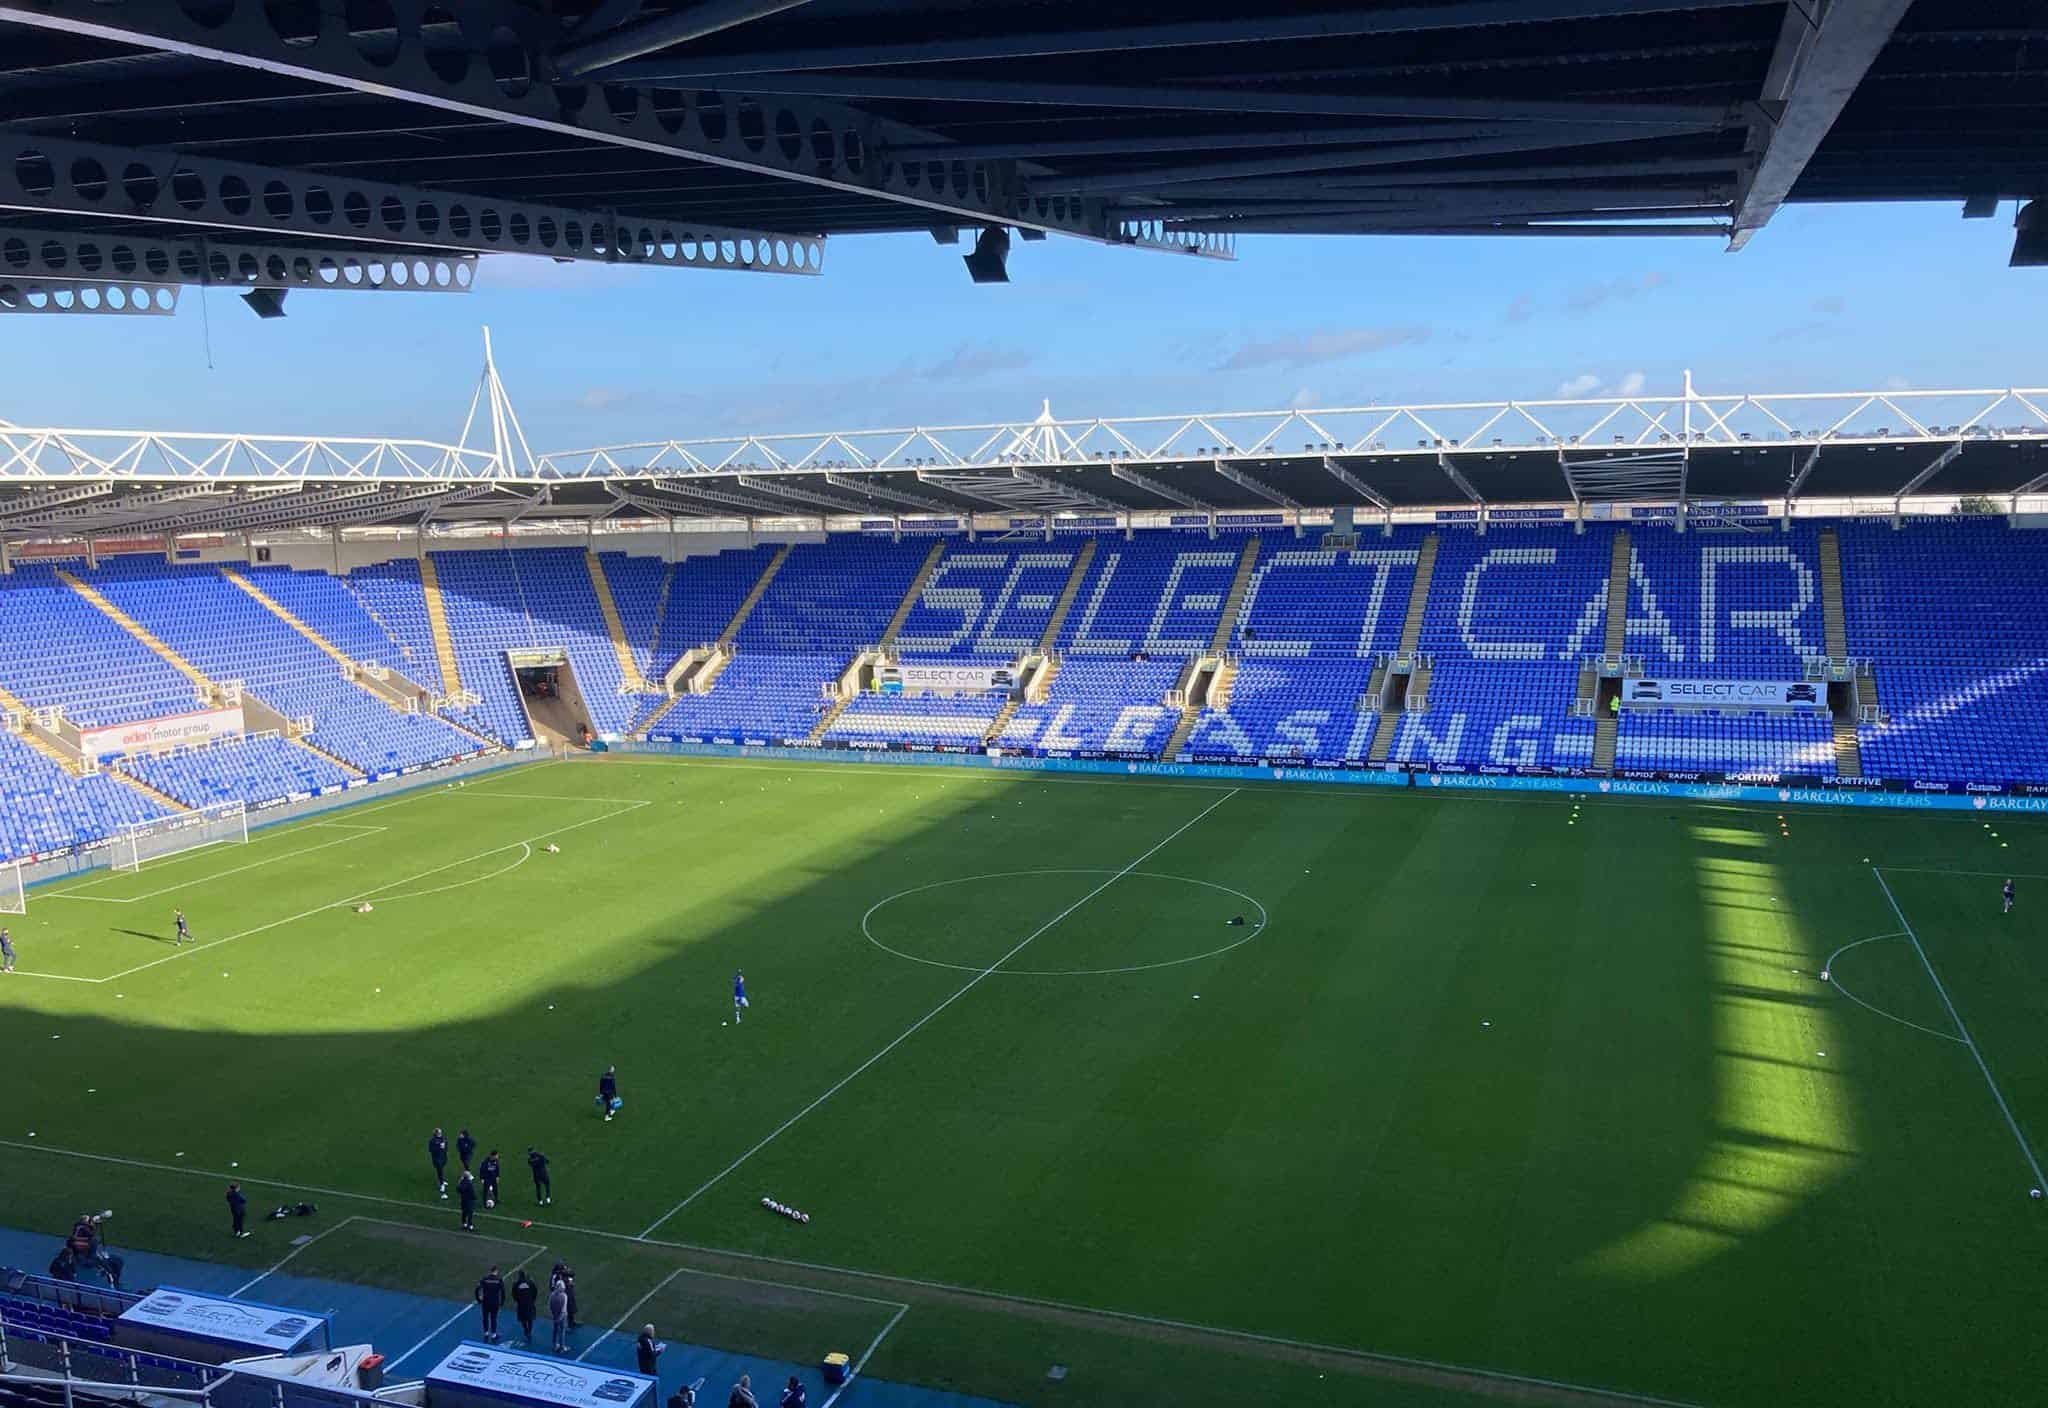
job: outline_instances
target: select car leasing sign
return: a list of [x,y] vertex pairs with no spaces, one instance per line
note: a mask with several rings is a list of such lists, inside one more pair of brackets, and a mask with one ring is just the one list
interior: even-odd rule
[[565,1408],[627,1408],[650,1396],[657,1385],[654,1379],[627,1371],[465,1341],[425,1375],[429,1388],[446,1388]]
[[120,1322],[253,1351],[289,1353],[301,1346],[324,1322],[318,1315],[164,1287],[151,1293],[119,1315]]
[[221,708],[162,717],[116,726],[80,730],[80,748],[85,757],[96,758],[133,752],[146,752],[240,736],[245,732],[243,708],[238,704]]
[[878,673],[878,680],[899,680],[906,691],[926,690],[980,692],[1012,688],[1014,683],[1014,671],[1008,666],[968,666],[904,661],[894,666],[884,666]]
[[1621,702],[1629,707],[1740,710],[1792,710],[1823,711],[1827,709],[1826,685],[1819,681],[1794,681],[1677,679],[1660,677],[1623,679]]

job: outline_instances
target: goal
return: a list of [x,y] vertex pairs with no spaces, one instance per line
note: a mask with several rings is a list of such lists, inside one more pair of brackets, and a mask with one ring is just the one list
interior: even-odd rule
[[26,894],[19,861],[0,861],[0,915],[26,915]]
[[174,817],[127,825],[113,837],[112,867],[113,871],[138,871],[145,862],[162,859],[216,844],[247,844],[248,838],[245,803],[229,800]]

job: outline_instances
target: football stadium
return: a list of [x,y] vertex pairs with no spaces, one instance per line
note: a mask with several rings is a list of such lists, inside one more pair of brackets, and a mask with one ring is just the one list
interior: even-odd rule
[[[175,430],[0,422],[0,1399],[9,1408],[991,1408],[1122,1403],[1766,1407],[2038,1402],[2048,1173],[2048,386],[1700,386],[1148,414],[818,428],[801,403],[752,431],[702,433],[554,451],[530,440],[487,333],[475,386],[408,434]],[[489,257],[819,276],[827,237],[891,235],[958,248],[973,283],[1005,282],[1012,236],[1222,262],[1245,236],[1715,237],[1739,249],[1787,202],[1957,201],[1971,217],[2041,194],[2042,16],[2000,3],[1575,0],[1286,9],[730,0],[654,5],[0,1],[0,334],[58,317],[157,318],[229,286],[270,326],[296,297],[484,296]],[[2048,263],[2048,223],[2020,204],[2013,263]]]

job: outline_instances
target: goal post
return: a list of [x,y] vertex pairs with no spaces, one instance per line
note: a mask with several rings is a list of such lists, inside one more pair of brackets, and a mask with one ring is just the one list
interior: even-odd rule
[[239,800],[213,804],[184,814],[128,825],[115,834],[112,845],[112,870],[119,872],[138,871],[144,863],[219,844],[246,844],[248,840],[246,805]]
[[19,861],[0,860],[0,915],[26,915],[26,891]]

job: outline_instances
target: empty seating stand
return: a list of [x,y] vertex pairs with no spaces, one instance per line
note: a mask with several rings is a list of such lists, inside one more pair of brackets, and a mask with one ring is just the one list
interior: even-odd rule
[[[1673,524],[1631,524],[1632,562],[1625,652],[1642,660],[1645,673],[1689,678],[1797,682],[1825,655],[1824,614],[1820,588],[1818,530],[1810,523],[1796,523],[1791,531],[1677,532]],[[1832,721],[1827,713],[1732,712],[1630,708],[1621,713],[1615,765],[1624,770],[1828,777],[1836,772]]]
[[1331,551],[1289,534],[1267,534],[1226,646],[1235,660],[1226,707],[1203,709],[1181,753],[1185,759],[1363,759],[1378,719],[1359,709],[1379,656],[1397,648],[1424,530],[1405,527],[1392,537],[1368,536],[1356,550]]
[[1483,535],[1462,527],[1443,528],[1417,649],[1433,660],[1424,709],[1403,712],[1391,751],[1392,761],[1476,767],[1584,767],[1592,760],[1593,720],[1571,715],[1581,660],[1600,651],[1612,538],[1604,527],[1577,534],[1565,526],[1501,526]]
[[213,566],[164,564],[160,559],[126,558],[106,561],[85,579],[214,682],[241,681],[249,691],[290,720],[312,720],[307,741],[369,775],[393,772],[474,752],[478,744],[430,715],[401,713],[344,677],[334,658],[231,583]]
[[1891,527],[1884,521],[1844,523],[1840,528],[1845,613],[1851,657],[1873,660],[1886,721],[1858,727],[1865,774],[1954,783],[2048,783],[2048,625],[2040,611],[2048,585],[2048,533],[2008,526],[2002,518],[1956,518]]
[[349,775],[320,756],[271,734],[121,759],[114,766],[194,809],[239,799],[251,808],[294,797],[309,796],[346,785]]
[[[1189,729],[1179,756],[1190,761],[1358,762],[1383,727],[1392,763],[1403,766],[1577,768],[1592,760],[1594,720],[1572,713],[1582,664],[1605,652],[1614,527],[1594,521],[1581,534],[1562,524],[1435,527],[1439,543],[1417,645],[1430,662],[1422,703],[1385,724],[1358,707],[1379,658],[1395,651],[1425,529],[1366,536],[1355,550],[1324,551],[1314,536],[1266,532],[1235,608],[1223,617],[1247,539],[1194,532],[1103,532],[1077,575],[1081,535],[988,542],[949,537],[893,642],[900,660],[1007,666],[1049,641],[1057,664],[1047,696],[1004,715],[1008,692],[859,696],[833,717],[820,742],[857,747],[977,748],[1000,719],[999,748],[1061,756],[1156,757],[1183,717],[1165,702],[1189,660],[1221,649],[1224,687]],[[76,725],[120,724],[193,709],[204,687],[61,579],[73,575],[213,683],[235,681],[290,720],[311,720],[307,740],[339,764],[274,734],[108,762],[109,774],[83,776],[19,734],[0,731],[0,853],[19,858],[98,844],[126,825],[232,797],[256,806],[470,753],[479,741],[429,714],[404,714],[348,679],[332,654],[207,565],[140,556],[18,563],[0,578],[0,691],[28,712],[55,707]],[[1885,711],[1859,727],[1866,776],[1960,784],[2048,783],[2048,535],[1989,518],[1838,523],[1848,653],[1873,664]],[[1826,653],[1817,522],[1759,532],[1693,531],[1637,520],[1630,524],[1622,651],[1652,676],[1776,680],[1812,679]],[[731,659],[706,694],[685,696],[661,717],[653,737],[738,742],[807,741],[830,711],[826,692],[886,631],[936,540],[839,535],[796,544],[737,633]],[[527,736],[505,650],[558,646],[568,653],[597,726],[623,732],[668,700],[619,690],[624,677],[583,547],[495,548],[434,554],[463,684],[483,699],[467,720],[510,743]],[[402,556],[343,575],[264,565],[235,569],[347,660],[380,662],[438,695],[445,692],[416,557]],[[764,544],[681,556],[600,555],[630,658],[653,684],[686,651],[719,639],[780,549]],[[1836,768],[1828,715],[1631,709],[1617,727],[1616,766],[1624,771],[1825,777]],[[1056,606],[1071,580],[1076,589],[1054,632]]]
[[[862,649],[876,645],[931,548],[928,541],[847,535],[796,545],[734,640],[734,658],[707,694],[683,696],[663,717],[651,736],[734,742],[804,741],[826,712],[825,687],[838,679]],[[733,600],[734,609],[759,577],[758,569]],[[681,589],[681,573],[670,594]]]

